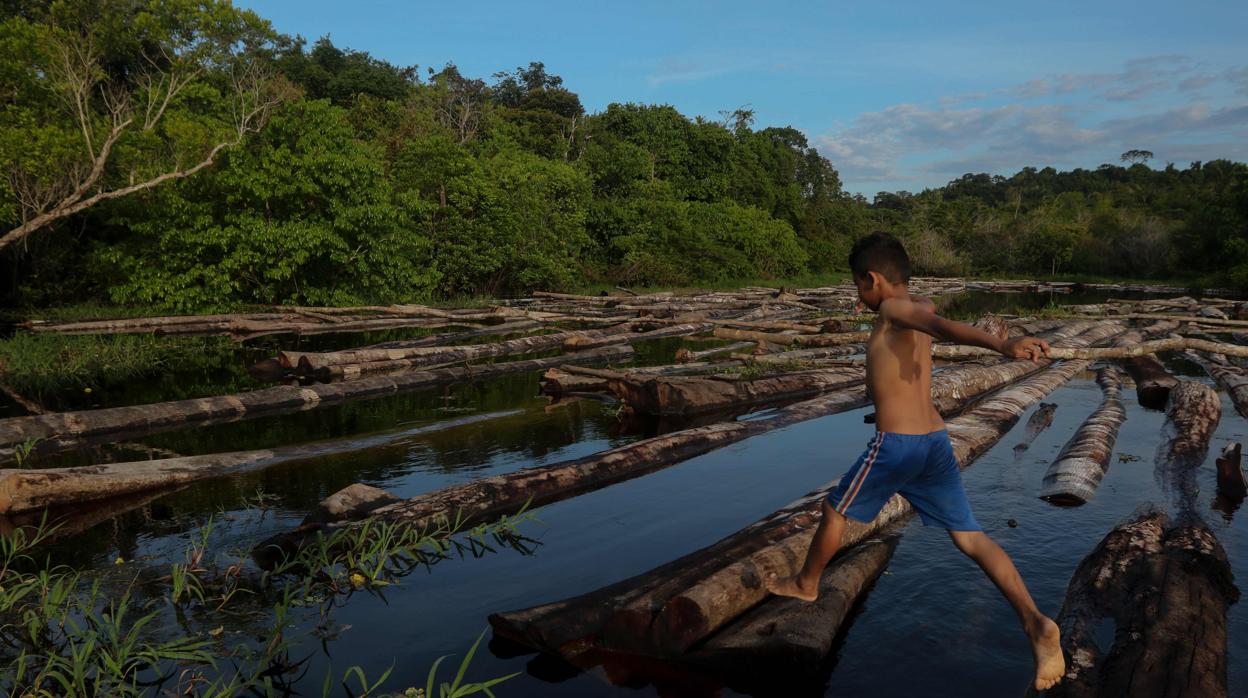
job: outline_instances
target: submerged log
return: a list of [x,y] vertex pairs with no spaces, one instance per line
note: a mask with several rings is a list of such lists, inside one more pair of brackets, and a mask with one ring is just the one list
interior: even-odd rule
[[40,455],[61,452],[85,443],[249,419],[312,409],[354,400],[375,399],[432,387],[514,373],[538,370],[561,364],[628,360],[633,350],[625,345],[564,356],[467,367],[455,367],[375,376],[354,382],[304,386],[280,386],[231,395],[200,398],[151,404],[0,419],[0,462],[12,459],[15,446],[29,440],[37,440],[33,454]]
[[1041,403],[1037,409],[1029,418],[1025,426],[1024,438],[1014,448],[1014,453],[1016,460],[1026,451],[1037,436],[1051,425],[1057,407],[1056,403]]
[[1206,384],[1197,381],[1183,380],[1172,389],[1167,409],[1167,420],[1164,429],[1165,436],[1156,453],[1154,473],[1160,487],[1171,495],[1176,510],[1180,512],[1194,512],[1199,489],[1195,473],[1203,465],[1211,438],[1221,417],[1221,402],[1216,392]]
[[1051,503],[1064,506],[1078,506],[1091,499],[1099,485],[1108,467],[1119,428],[1127,416],[1121,397],[1121,385],[1116,369],[1106,366],[1099,371],[1096,380],[1103,392],[1103,401],[1080,426],[1061,450],[1043,478],[1039,497]]
[[608,381],[610,390],[633,409],[646,414],[663,415],[685,415],[772,401],[797,399],[853,385],[863,380],[864,372],[856,368],[831,368],[790,373],[751,380],[722,380],[714,378],[654,376],[648,377],[629,374]]
[[778,599],[750,611],[683,659],[698,664],[708,664],[735,675],[783,672],[787,674],[807,675],[817,672],[824,662],[849,613],[886,567],[898,543],[899,535],[894,534],[867,540],[852,548],[831,563],[820,579],[818,600],[813,603],[792,599]]
[[[1178,381],[1152,353],[1125,359],[1122,363],[1136,385],[1137,402],[1146,409],[1164,410],[1167,403],[1170,391]],[[1114,347],[1131,347],[1143,341],[1148,334],[1160,334],[1177,328],[1179,324],[1169,321],[1157,321],[1144,330],[1131,331],[1113,343]]]
[[[1069,658],[1065,680],[1044,694],[1053,698],[1093,698],[1127,696],[1149,698],[1178,698],[1188,696],[1219,698],[1227,695],[1227,610],[1240,597],[1225,551],[1210,530],[1199,524],[1185,524],[1169,528],[1165,515],[1151,514],[1115,528],[1080,565],[1071,580],[1058,621]],[[1106,653],[1097,646],[1096,629],[1105,619],[1115,623],[1114,642]]]

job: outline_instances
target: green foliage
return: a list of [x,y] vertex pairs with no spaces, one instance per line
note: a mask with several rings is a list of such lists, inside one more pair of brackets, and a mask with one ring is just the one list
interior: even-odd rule
[[122,243],[98,250],[97,261],[114,269],[111,275],[121,280],[109,289],[114,302],[183,311],[226,307],[240,303],[327,305],[426,299],[438,276],[429,269],[429,242],[412,231],[412,214],[392,201],[376,147],[356,140],[345,111],[324,101],[303,101],[279,110],[262,136],[226,156],[214,176],[191,179],[153,192],[145,201],[133,200],[113,221],[133,232]]

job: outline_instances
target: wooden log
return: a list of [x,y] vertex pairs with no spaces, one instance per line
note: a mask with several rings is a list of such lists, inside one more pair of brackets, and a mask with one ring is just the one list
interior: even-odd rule
[[0,514],[34,511],[42,508],[97,501],[149,490],[170,488],[201,480],[254,471],[296,461],[309,461],[337,454],[379,448],[422,434],[519,414],[522,410],[506,410],[450,420],[396,432],[273,448],[63,468],[25,469],[0,469]]
[[1157,450],[1154,475],[1159,484],[1171,497],[1175,510],[1181,513],[1194,512],[1199,488],[1195,473],[1203,465],[1211,438],[1221,417],[1221,402],[1216,392],[1206,384],[1190,380],[1183,380],[1171,390],[1163,439]]
[[[793,575],[801,564],[814,529],[808,525],[765,548],[699,578],[691,585],[667,599],[650,623],[645,623],[645,607],[656,599],[646,599],[634,604],[633,614],[619,614],[624,625],[642,631],[640,648],[668,656],[679,654],[717,630],[765,597],[767,592],[760,582],[773,574],[784,576]],[[946,422],[955,455],[961,467],[967,467],[1015,424],[1025,409],[1087,367],[1088,361],[1071,361],[1047,369],[978,403],[969,412]],[[872,523],[848,522],[844,538],[844,545],[853,545],[888,524],[910,515],[913,511],[904,498],[895,494]]]
[[445,368],[375,376],[355,382],[305,386],[279,386],[238,394],[141,405],[0,419],[0,462],[13,459],[15,446],[33,439],[38,439],[33,454],[40,455],[61,452],[86,443],[120,439],[132,436],[249,419],[312,409],[354,400],[375,399],[432,387],[520,372],[541,370],[555,365],[627,360],[632,354],[631,347],[607,348],[565,356],[491,364],[482,366]]
[[1232,501],[1242,501],[1248,494],[1248,488],[1242,468],[1242,451],[1241,444],[1237,442],[1226,445],[1220,457],[1216,459],[1218,494]]
[[612,335],[623,335],[630,331],[629,323],[622,323],[613,327],[601,330],[568,331],[544,335],[527,336],[488,344],[441,347],[417,347],[386,349],[370,349],[366,348],[322,353],[287,351],[279,352],[277,358],[280,364],[287,368],[301,367],[306,373],[323,367],[388,362],[409,361],[404,367],[414,367],[453,363],[558,349],[567,341],[574,338],[596,338]]
[[714,336],[725,339],[759,341],[782,345],[821,346],[830,346],[861,343],[866,341],[870,335],[870,331],[827,334],[814,334],[810,335],[796,334],[785,334],[751,331],[719,327],[714,330]]
[[515,320],[479,329],[458,332],[437,334],[408,340],[398,340],[370,345],[366,349],[395,349],[424,347],[448,344],[452,342],[480,337],[501,335],[524,332],[542,328],[543,323],[533,320]]
[[1162,313],[1133,313],[1110,316],[1104,319],[1135,319],[1166,320],[1184,323],[1203,324],[1234,328],[1248,327],[1248,320],[1241,320],[1199,316],[1166,314]]
[[1207,373],[1227,392],[1240,415],[1248,419],[1248,370],[1228,362],[1222,354],[1188,351],[1185,355],[1202,366]]
[[855,355],[865,353],[865,346],[861,344],[851,344],[846,345],[784,351],[764,354],[731,354],[730,358],[744,362],[751,363],[781,364]]
[[729,381],[712,378],[626,375],[608,381],[609,388],[617,397],[635,410],[646,414],[661,415],[687,415],[728,408],[782,400],[794,400],[854,385],[863,381],[864,371],[856,368],[831,368],[783,374],[752,380]]
[[[1054,347],[1049,356],[1054,359],[1120,359],[1151,354],[1162,351],[1191,349],[1240,357],[1248,357],[1248,346],[1241,346],[1185,337],[1152,340],[1130,347],[1092,348],[1062,348]],[[992,350],[961,345],[942,345],[934,344],[932,356],[942,358],[963,358],[996,355]]]
[[1010,329],[1003,317],[993,314],[987,314],[971,324],[975,327],[984,331],[993,336],[1003,339],[1008,338],[1010,334]]
[[564,342],[563,348],[568,351],[583,351],[623,343],[629,344],[657,339],[688,336],[712,330],[714,326],[709,323],[687,323],[640,332],[628,332],[616,335],[604,336],[595,338],[587,337],[574,337]]
[[1051,425],[1057,407],[1056,403],[1041,403],[1028,419],[1025,428],[1023,439],[1014,446],[1015,459],[1020,458],[1037,436]]
[[705,350],[693,351],[683,348],[678,350],[675,356],[676,361],[681,362],[696,362],[708,357],[726,353],[730,353],[739,351],[743,349],[748,349],[754,346],[754,342],[735,342],[733,343]]
[[711,666],[734,675],[812,675],[822,667],[847,616],[886,567],[900,538],[894,533],[864,541],[833,561],[821,577],[819,599],[814,604],[794,599],[778,599],[753,609],[685,657],[685,661]]
[[1119,428],[1127,416],[1121,397],[1121,385],[1116,369],[1104,366],[1098,373],[1096,380],[1103,393],[1103,401],[1080,426],[1061,450],[1043,478],[1039,497],[1051,503],[1063,506],[1079,506],[1091,499],[1108,468]]
[[[1044,694],[1053,698],[1119,697],[1168,698],[1192,696],[1227,697],[1227,610],[1240,597],[1225,551],[1211,531],[1198,522],[1169,527],[1165,516],[1153,513],[1117,528],[1082,562],[1072,579],[1058,620],[1069,657],[1065,680]],[[1104,618],[1114,622],[1114,643],[1105,653],[1096,645],[1095,630]]]

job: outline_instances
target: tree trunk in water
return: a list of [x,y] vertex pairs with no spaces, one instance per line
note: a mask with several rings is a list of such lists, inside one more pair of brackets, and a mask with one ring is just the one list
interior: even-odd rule
[[229,422],[311,409],[356,400],[375,399],[453,383],[542,369],[561,364],[628,360],[633,350],[626,345],[564,356],[467,367],[455,367],[375,376],[354,382],[304,386],[281,386],[232,395],[200,398],[142,405],[0,419],[0,462],[14,458],[14,446],[31,439],[40,439],[32,453],[40,455],[65,451],[85,443],[119,439],[133,436]]
[[821,577],[819,599],[812,603],[791,599],[778,599],[748,612],[684,659],[699,665],[708,665],[734,676],[807,676],[817,673],[823,665],[848,614],[885,569],[898,543],[899,535],[894,533],[862,542],[832,562]]
[[1186,355],[1201,365],[1210,376],[1227,391],[1241,416],[1248,418],[1248,370],[1231,364],[1222,355],[1188,351]]
[[[1178,380],[1168,372],[1154,354],[1126,358],[1122,363],[1136,385],[1137,402],[1144,408],[1158,410],[1164,410],[1168,400],[1170,390],[1177,384]],[[1144,330],[1133,331],[1128,333],[1114,343],[1113,347],[1131,347],[1143,341],[1146,335],[1168,332],[1178,327],[1178,323],[1167,321],[1159,321]]]
[[1248,494],[1248,488],[1242,468],[1242,448],[1240,443],[1233,443],[1225,447],[1220,458],[1216,459],[1218,495],[1235,502],[1242,501]]
[[280,351],[277,357],[280,364],[289,369],[298,368],[307,373],[325,367],[377,363],[385,363],[398,368],[398,362],[408,362],[401,366],[405,368],[464,362],[481,359],[559,349],[568,340],[575,338],[597,338],[610,335],[621,335],[629,332],[630,326],[627,322],[602,330],[571,331],[524,337],[488,344],[441,347],[424,347],[381,349],[368,348],[322,353]]
[[731,329],[719,327],[714,330],[715,336],[725,339],[768,342],[781,345],[824,346],[832,346],[865,342],[870,335],[870,331],[827,334],[783,334]]
[[102,500],[142,491],[173,488],[190,482],[254,471],[296,461],[306,461],[338,454],[381,448],[412,436],[519,414],[522,410],[509,410],[454,419],[396,432],[273,448],[64,468],[22,469],[0,469],[0,514],[34,511],[45,507],[64,506]]
[[[1149,698],[1179,698],[1183,696],[1226,697],[1227,609],[1239,596],[1226,554],[1214,535],[1202,525],[1181,525],[1167,529],[1169,522],[1163,514],[1153,513],[1117,527],[1081,562],[1070,583],[1059,621],[1068,658],[1065,680],[1044,694],[1052,698],[1094,698],[1127,696]],[[1107,653],[1102,652],[1095,639],[1096,628],[1106,618],[1115,624],[1114,643]]]
[[[1053,359],[1122,359],[1170,350],[1191,349],[1237,357],[1248,357],[1248,346],[1241,346],[1185,337],[1173,337],[1165,339],[1153,340],[1129,347],[1095,348],[1053,348],[1049,356]],[[941,358],[967,358],[997,355],[994,351],[984,348],[959,345],[933,345],[932,357]]]
[[1044,476],[1039,497],[1051,503],[1064,506],[1078,506],[1092,499],[1108,467],[1119,428],[1127,416],[1121,397],[1121,385],[1116,369],[1107,366],[1099,371],[1096,379],[1103,392],[1103,400],[1099,406],[1080,426],[1064,446]]
[[1171,390],[1167,411],[1164,440],[1158,447],[1155,462],[1155,476],[1162,489],[1171,495],[1175,510],[1179,512],[1195,512],[1198,489],[1195,473],[1204,463],[1211,438],[1221,417],[1221,402],[1216,392],[1206,384],[1197,381],[1183,380]]
[[723,380],[712,378],[678,377],[646,377],[627,375],[608,381],[610,390],[633,409],[642,413],[658,415],[688,415],[730,407],[757,404],[762,402],[797,399],[854,385],[863,381],[864,371],[854,368],[833,368],[791,373],[752,380]]

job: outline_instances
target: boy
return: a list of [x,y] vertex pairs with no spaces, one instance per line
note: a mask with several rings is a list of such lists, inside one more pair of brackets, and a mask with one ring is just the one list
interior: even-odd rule
[[893,493],[901,493],[919,513],[925,525],[944,525],[956,546],[982,568],[1017,612],[1032,646],[1036,664],[1035,689],[1044,691],[1061,680],[1065,670],[1057,624],[1038,611],[1011,559],[981,529],[971,512],[944,424],[931,399],[931,337],[996,350],[1010,358],[1037,360],[1050,351],[1047,342],[1031,337],[1002,340],[976,328],[936,316],[931,300],[909,294],[910,261],[901,243],[888,233],[877,232],[855,243],[848,259],[861,302],[879,314],[867,344],[866,386],[876,408],[876,435],[858,461],[822,503],[823,516],[800,572],[796,576],[768,580],[767,589],[774,594],[812,601],[817,598],[820,575],[841,544],[847,518],[870,523]]

